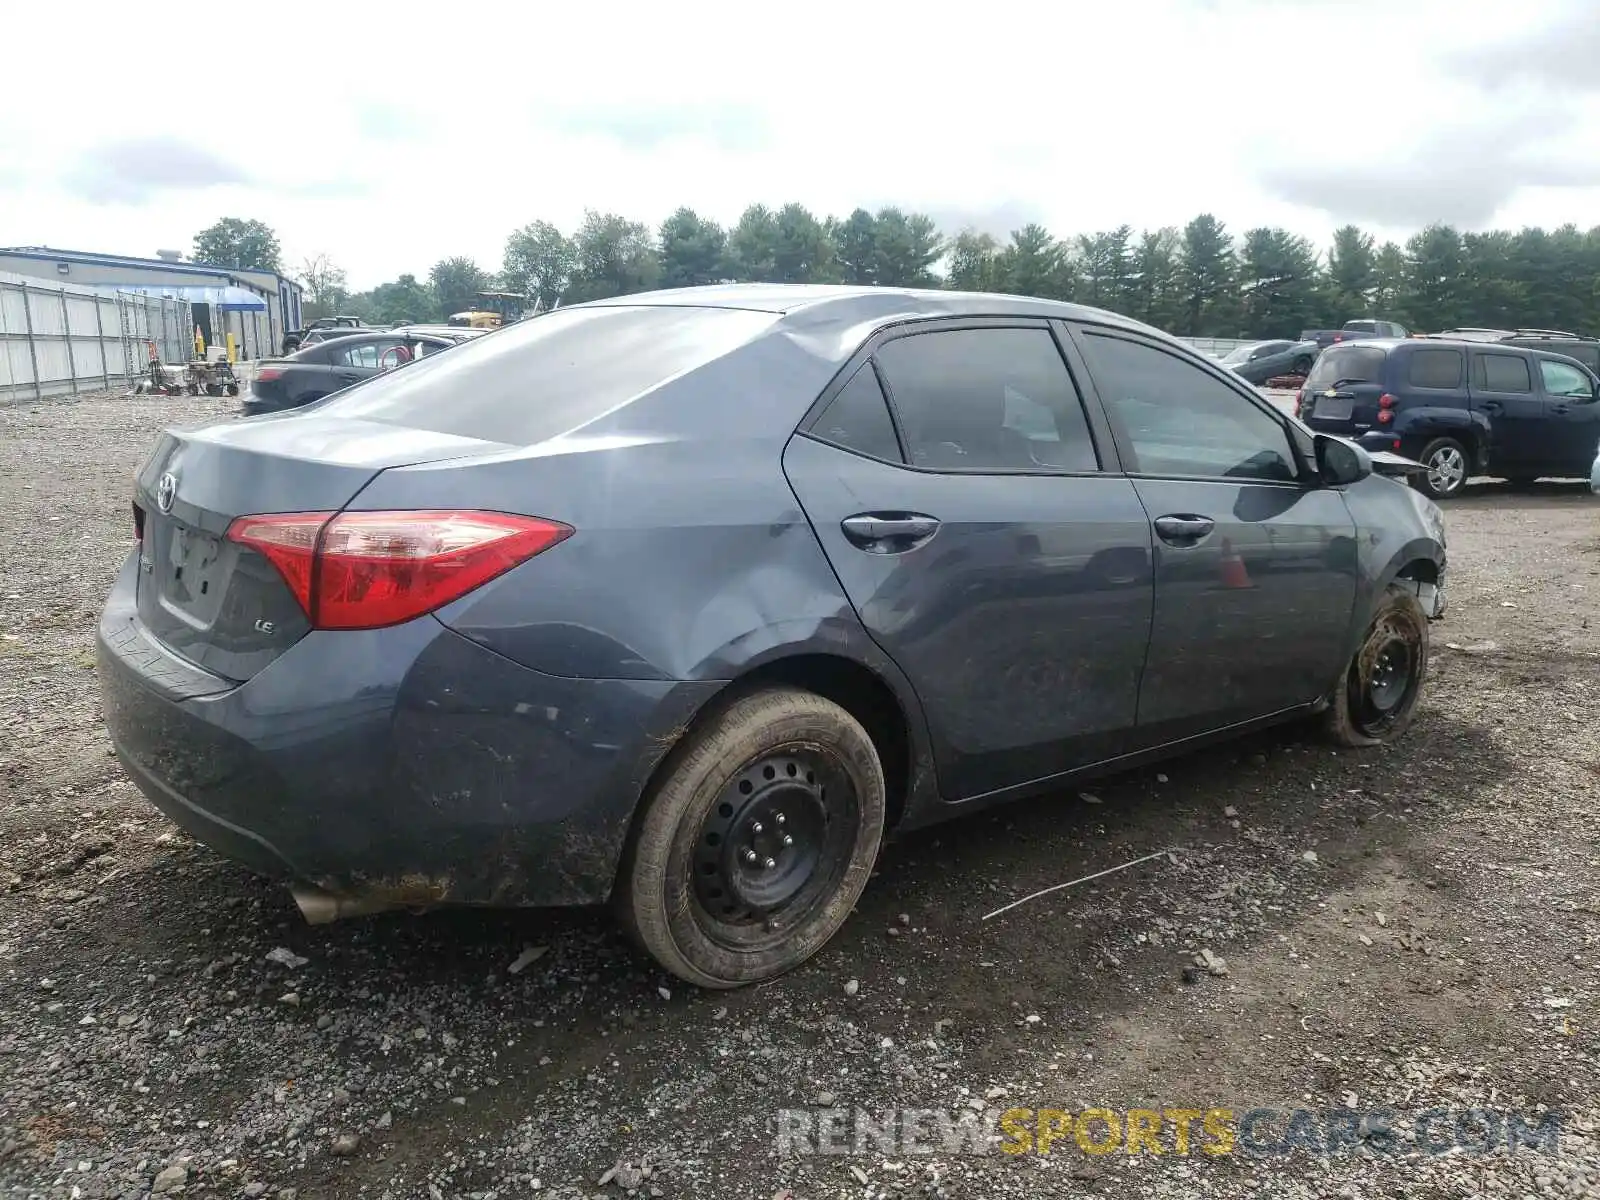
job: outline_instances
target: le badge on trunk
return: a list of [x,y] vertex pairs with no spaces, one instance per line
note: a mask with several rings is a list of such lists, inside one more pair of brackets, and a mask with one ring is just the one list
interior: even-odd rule
[[178,481],[175,474],[167,472],[159,478],[157,493],[157,505],[160,511],[164,514],[170,513],[175,499]]

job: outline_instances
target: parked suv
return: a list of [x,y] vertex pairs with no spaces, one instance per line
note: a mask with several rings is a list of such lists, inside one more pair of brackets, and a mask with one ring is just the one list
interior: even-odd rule
[[1444,339],[1502,343],[1547,351],[1570,357],[1584,364],[1589,370],[1600,373],[1600,339],[1563,331],[1535,329],[1508,330],[1477,328],[1461,328],[1428,336]]
[[1320,355],[1298,398],[1297,413],[1313,430],[1353,437],[1366,448],[1394,451],[1422,462],[1428,470],[1417,477],[1418,486],[1436,499],[1458,494],[1470,475],[1490,474],[1524,484],[1542,476],[1585,477],[1593,462],[1600,439],[1600,378],[1577,359],[1505,341],[1424,339],[1384,339],[1332,346]]

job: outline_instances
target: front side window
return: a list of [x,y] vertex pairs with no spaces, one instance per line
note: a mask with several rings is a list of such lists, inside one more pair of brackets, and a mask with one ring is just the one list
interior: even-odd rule
[[1090,333],[1084,339],[1089,368],[1115,430],[1135,459],[1128,470],[1144,474],[1291,482],[1299,478],[1284,424],[1198,366],[1162,349],[1117,337]]
[[1094,472],[1100,466],[1078,392],[1052,334],[1044,328],[993,328],[939,330],[896,338],[879,347],[876,358],[888,385],[911,463],[930,469],[998,473],[1038,471]]
[[1545,391],[1548,395],[1566,398],[1590,398],[1594,396],[1594,385],[1586,375],[1575,366],[1548,360],[1540,360],[1539,365]]

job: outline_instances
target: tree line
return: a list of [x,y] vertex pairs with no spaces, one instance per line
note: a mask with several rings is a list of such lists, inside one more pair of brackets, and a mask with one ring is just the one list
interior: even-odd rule
[[[1352,224],[1338,229],[1326,251],[1282,228],[1258,227],[1235,234],[1213,215],[1201,214],[1184,226],[1134,232],[1131,226],[1062,238],[1030,223],[1003,240],[969,229],[946,235],[929,216],[892,207],[824,218],[795,202],[775,209],[752,204],[730,228],[682,207],[655,228],[617,214],[590,211],[571,233],[538,220],[511,233],[497,272],[463,256],[438,261],[424,280],[408,274],[364,292],[349,292],[343,271],[324,255],[302,264],[310,316],[347,313],[375,323],[435,320],[475,306],[479,290],[519,293],[536,310],[658,288],[732,281],[846,283],[1004,292],[1076,301],[1125,314],[1181,336],[1281,338],[1363,316],[1395,320],[1421,332],[1465,325],[1600,330],[1600,227],[1464,233],[1446,224],[1431,225],[1402,243],[1379,240]],[[196,237],[197,260],[279,268],[277,240],[261,222],[229,220]]]

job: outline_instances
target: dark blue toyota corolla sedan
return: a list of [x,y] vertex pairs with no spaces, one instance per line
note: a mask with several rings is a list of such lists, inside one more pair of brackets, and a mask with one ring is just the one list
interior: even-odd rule
[[166,432],[138,477],[133,509],[139,544],[123,566],[98,629],[105,716],[122,762],[155,805],[218,851],[291,882],[308,917],[442,903],[558,906],[611,901],[643,946],[674,974],[711,988],[762,980],[797,965],[834,935],[862,891],[884,835],[1270,723],[1319,714],[1337,741],[1357,747],[1396,738],[1414,718],[1427,664],[1429,621],[1443,612],[1445,553],[1439,510],[1349,442],[1313,434],[1225,370],[1158,332],[1102,311],[1024,298],[876,289],[746,285],[654,293],[558,310],[360,384],[298,412]]

